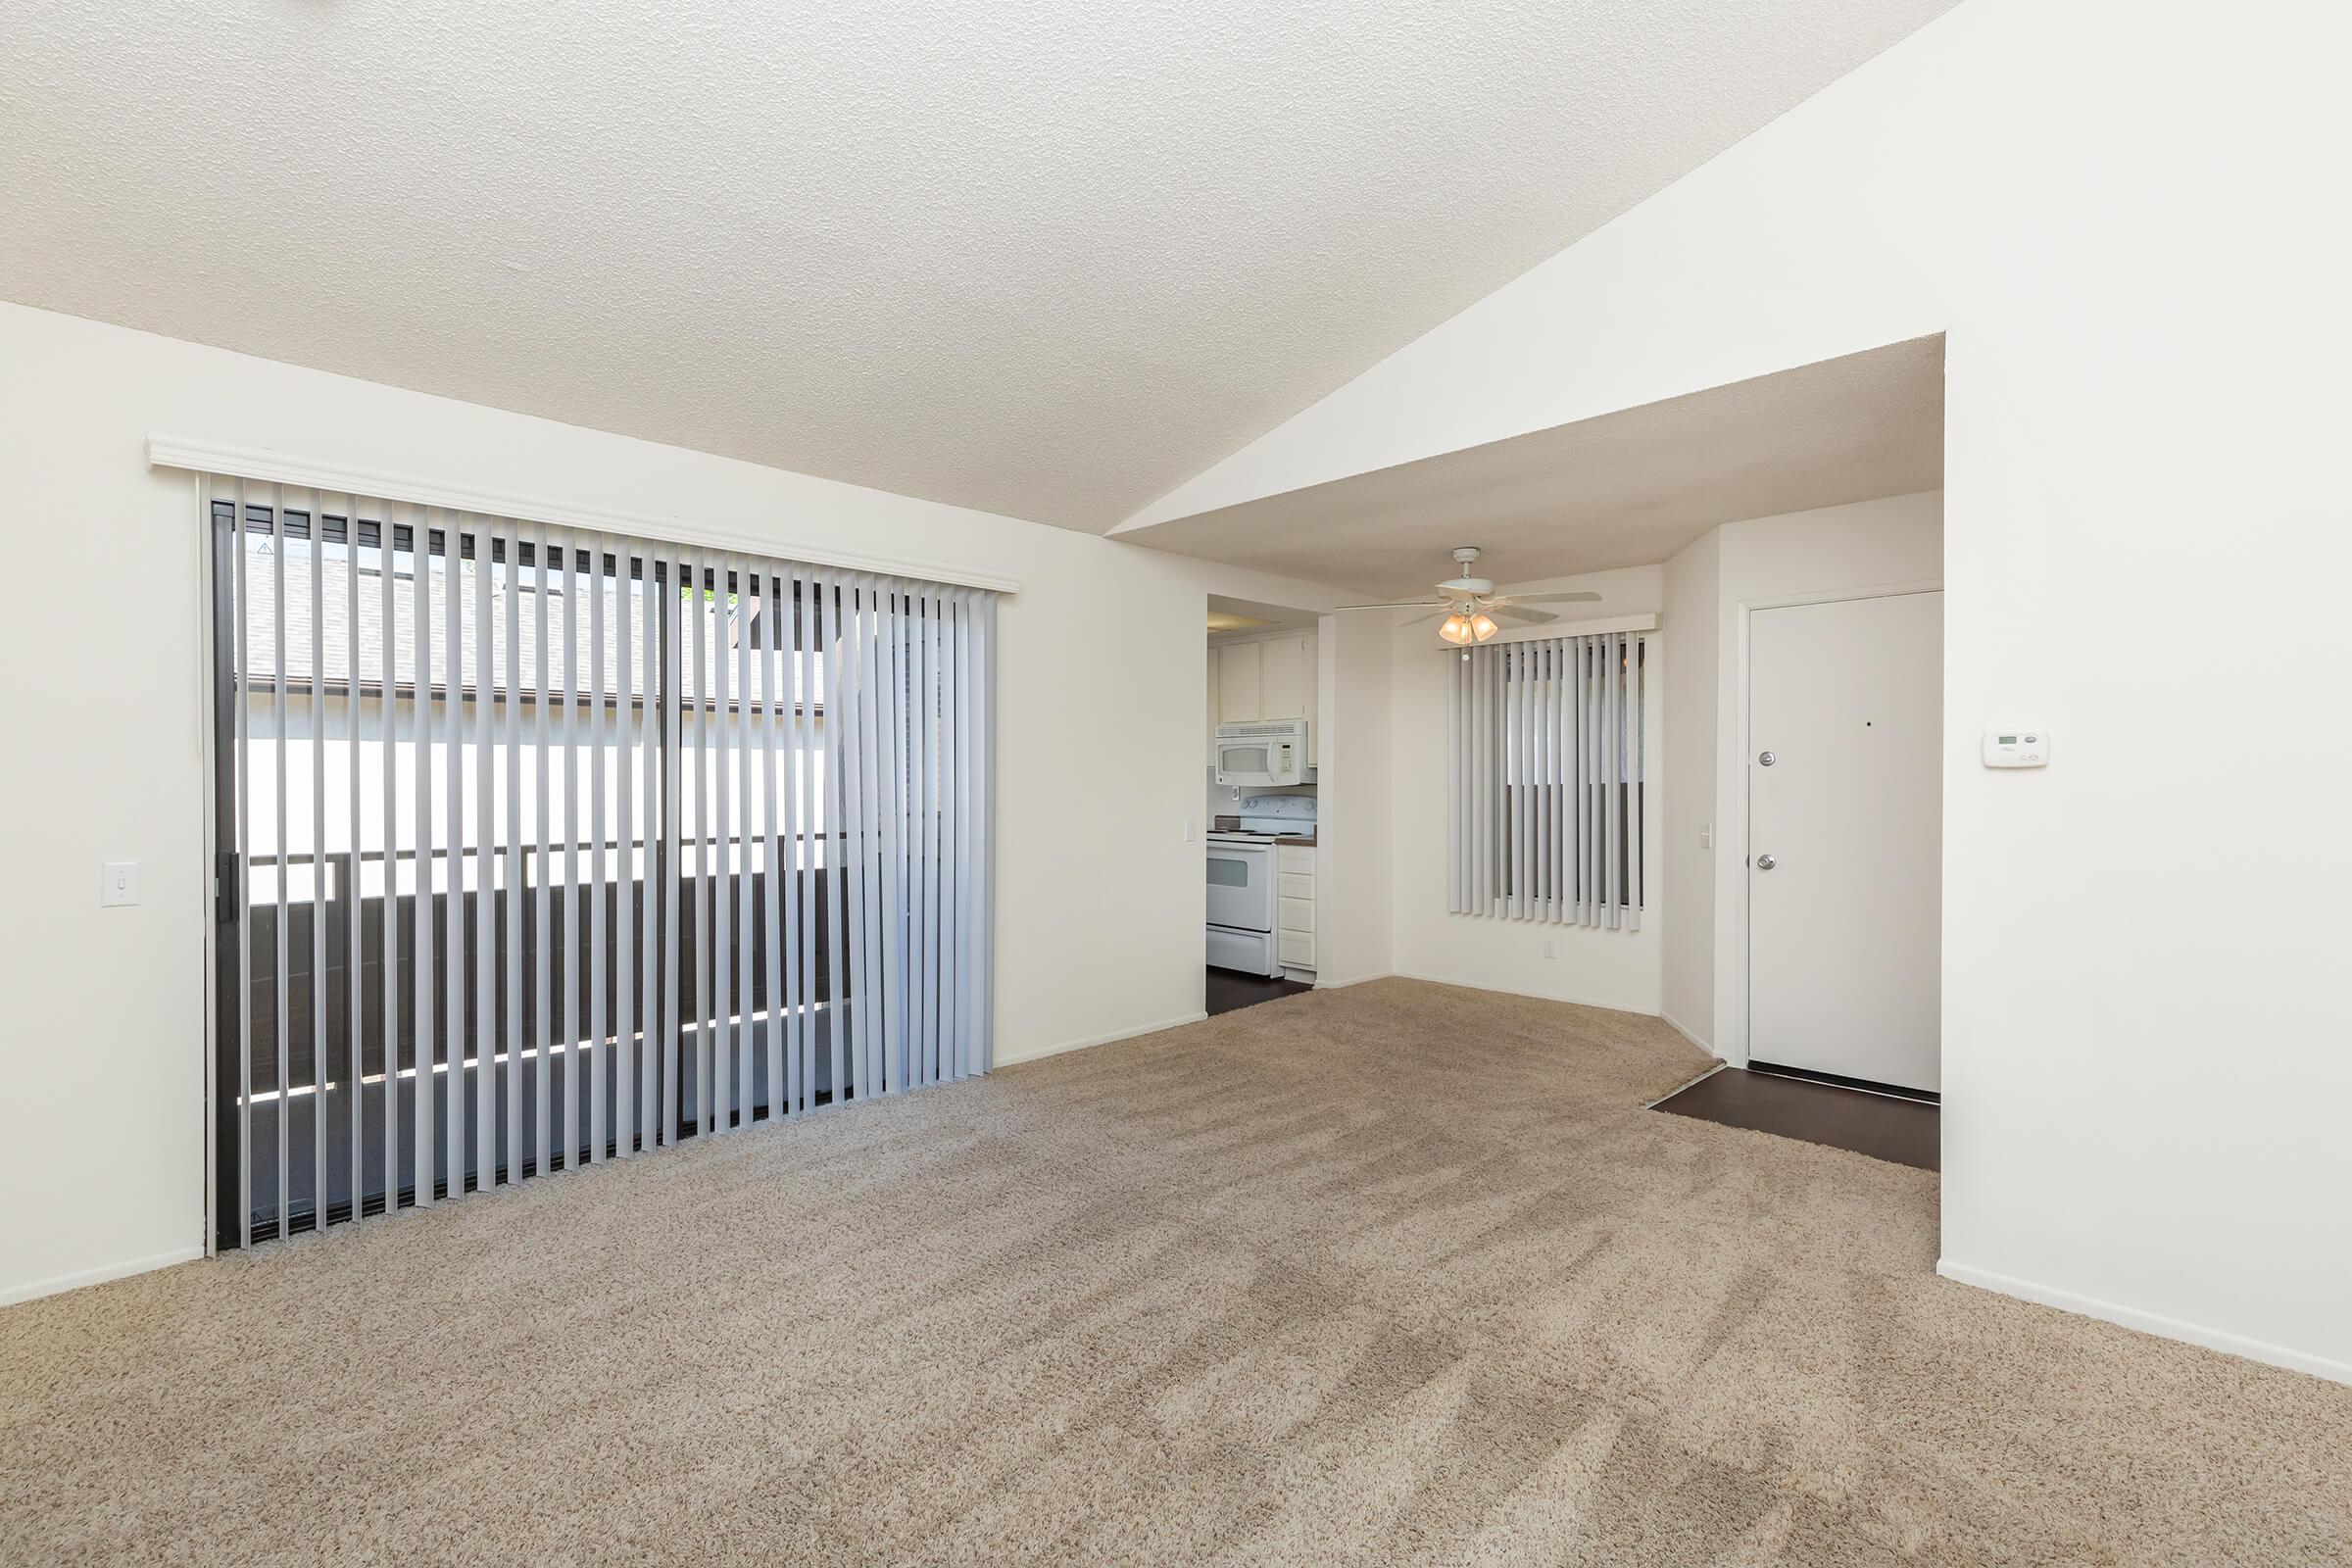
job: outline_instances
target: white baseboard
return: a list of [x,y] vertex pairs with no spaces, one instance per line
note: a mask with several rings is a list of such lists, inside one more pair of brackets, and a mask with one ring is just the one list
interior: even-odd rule
[[1333,978],[1319,974],[1314,987],[1319,990],[1341,989],[1378,979],[1393,977],[1393,971],[1382,970],[1344,978]]
[[104,1265],[90,1269],[0,1289],[0,1307],[198,1259],[205,1255],[204,1246],[197,1244],[185,1248]]
[[1693,1030],[1669,1013],[1661,1010],[1657,1015],[1693,1045],[1712,1056],[1717,1054],[1711,1044],[1701,1037]]
[[1599,1000],[1577,996],[1565,996],[1529,989],[1484,984],[1453,977],[1403,970],[1397,970],[1396,976],[1464,989],[1478,990],[1628,1013],[1640,1016],[1658,1017],[1661,1013],[1654,1007],[1628,1006],[1621,1002]]
[[1091,1037],[1072,1040],[1014,1054],[998,1054],[994,1066],[1006,1066],[1128,1039],[1135,1038],[1204,1020],[1209,1016],[1205,1011],[1197,1011],[1178,1017]]
[[1941,1258],[1936,1272],[1951,1280],[2169,1339],[2176,1340],[2340,1383],[2352,1384],[2352,1363],[2264,1342]]

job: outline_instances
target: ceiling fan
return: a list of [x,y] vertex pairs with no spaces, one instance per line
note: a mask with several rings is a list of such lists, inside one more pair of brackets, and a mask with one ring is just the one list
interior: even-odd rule
[[1337,607],[1343,610],[1420,608],[1428,612],[1401,623],[1407,625],[1445,615],[1438,634],[1446,643],[1462,646],[1488,641],[1499,633],[1501,620],[1524,624],[1543,624],[1558,618],[1552,613],[1519,608],[1538,603],[1597,602],[1601,596],[1589,590],[1528,594],[1497,594],[1493,580],[1469,575],[1482,551],[1474,547],[1459,547],[1451,553],[1459,570],[1455,578],[1435,584],[1434,598]]

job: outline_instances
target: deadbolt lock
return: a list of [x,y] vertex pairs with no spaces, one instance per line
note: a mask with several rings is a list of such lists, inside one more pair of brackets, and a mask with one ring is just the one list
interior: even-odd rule
[[1777,865],[1777,858],[1773,855],[1768,853],[1758,856],[1755,862],[1758,870],[1769,871]]
[[1768,767],[1774,765],[1777,760],[1775,752],[1767,750],[1760,754],[1758,759],[1759,764]]

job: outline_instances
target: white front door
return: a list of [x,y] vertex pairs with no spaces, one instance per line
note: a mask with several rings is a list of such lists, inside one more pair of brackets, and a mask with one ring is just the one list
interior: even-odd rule
[[1750,1059],[1918,1090],[1939,1091],[1939,909],[1942,594],[1926,592],[1757,611],[1750,614],[1748,803],[1749,1053]]

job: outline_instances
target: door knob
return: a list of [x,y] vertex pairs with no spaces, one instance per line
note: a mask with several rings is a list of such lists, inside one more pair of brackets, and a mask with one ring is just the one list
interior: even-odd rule
[[1760,765],[1768,767],[1774,765],[1777,760],[1777,755],[1772,751],[1768,750],[1761,753],[1758,758]]
[[1770,854],[1763,854],[1758,856],[1755,862],[1758,870],[1768,871],[1772,869],[1777,865],[1777,858]]

